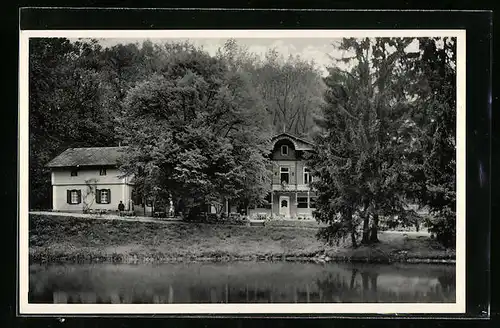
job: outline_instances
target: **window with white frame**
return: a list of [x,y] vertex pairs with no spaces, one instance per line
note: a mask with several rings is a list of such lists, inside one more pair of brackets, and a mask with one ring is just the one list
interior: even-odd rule
[[74,204],[78,204],[79,202],[79,198],[78,191],[74,190],[72,191],[71,192],[71,203]]
[[67,190],[67,203],[70,204],[80,204],[81,202],[81,191],[79,190]]
[[107,189],[102,189],[104,190],[100,190],[100,199],[101,203],[109,203],[109,194]]
[[308,208],[308,201],[307,197],[297,197],[297,207],[300,208]]
[[303,178],[304,184],[309,184],[314,181],[313,180],[312,176],[308,167],[304,167],[303,172]]
[[288,146],[286,145],[282,145],[281,148],[281,155],[286,156],[288,155]]
[[280,167],[280,183],[284,183],[289,184],[289,167]]

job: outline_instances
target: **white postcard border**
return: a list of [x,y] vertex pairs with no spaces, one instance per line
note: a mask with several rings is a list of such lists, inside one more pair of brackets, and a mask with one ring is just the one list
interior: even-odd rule
[[[465,195],[466,158],[465,149],[466,140],[465,129],[466,118],[465,99],[465,73],[466,69],[465,50],[465,30],[388,30],[383,30],[26,30],[20,31],[19,82],[19,101],[18,170],[19,178],[18,195],[19,217],[18,221],[19,237],[18,253],[19,257],[18,273],[19,283],[18,290],[19,314],[23,315],[38,314],[42,315],[103,314],[266,314],[382,314],[398,313],[402,314],[465,313],[465,286],[466,282],[465,271],[465,216],[466,212]],[[456,191],[457,195],[456,246],[456,303],[288,303],[258,304],[254,303],[236,304],[76,304],[28,304],[29,272],[29,230],[28,223],[29,201],[29,109],[29,38],[40,37],[97,38],[149,38],[153,39],[208,38],[326,38],[359,37],[446,37],[457,37],[457,168]]]

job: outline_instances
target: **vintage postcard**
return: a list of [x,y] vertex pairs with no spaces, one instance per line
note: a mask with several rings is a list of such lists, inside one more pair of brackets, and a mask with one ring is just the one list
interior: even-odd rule
[[465,30],[394,30],[24,30],[20,32],[19,183],[19,314],[306,314],[465,313]]

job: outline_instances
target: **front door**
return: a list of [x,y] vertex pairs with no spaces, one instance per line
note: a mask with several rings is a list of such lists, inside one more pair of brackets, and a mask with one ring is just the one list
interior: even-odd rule
[[285,217],[289,217],[290,215],[290,197],[288,196],[280,196],[279,199],[279,214],[285,216]]

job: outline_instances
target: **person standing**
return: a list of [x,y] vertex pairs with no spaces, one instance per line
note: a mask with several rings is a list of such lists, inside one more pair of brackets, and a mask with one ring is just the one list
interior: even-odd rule
[[121,200],[118,206],[119,215],[121,216],[125,208],[125,207],[122,201]]

